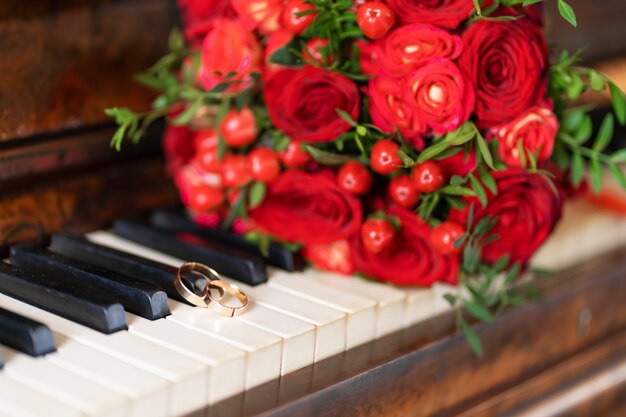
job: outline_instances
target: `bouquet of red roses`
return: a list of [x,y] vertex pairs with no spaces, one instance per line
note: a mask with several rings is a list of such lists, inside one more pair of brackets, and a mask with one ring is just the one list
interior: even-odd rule
[[[148,113],[135,113],[127,109],[108,110],[121,126],[112,141],[118,147],[125,136],[137,141],[151,122],[164,115],[168,123],[163,141],[169,168],[187,208],[196,221],[208,226],[232,228],[267,248],[270,240],[300,251],[315,267],[347,274],[356,273],[395,284],[429,286],[437,281],[468,286],[476,315],[511,298],[484,297],[494,276],[504,273],[510,281],[520,272],[560,219],[564,196],[581,185],[587,165],[591,186],[599,190],[605,165],[625,187],[626,181],[617,164],[626,160],[626,152],[604,153],[612,137],[614,121],[625,122],[626,112],[623,93],[600,72],[578,66],[578,55],[562,54],[551,66],[543,32],[540,0],[445,0],[441,1],[411,0],[359,1],[343,0],[180,0],[185,34],[172,33],[169,53],[137,80],[161,92]],[[610,90],[614,108],[595,132],[585,109],[566,106],[588,90]],[[575,25],[575,15],[565,1],[559,0],[560,13]]]

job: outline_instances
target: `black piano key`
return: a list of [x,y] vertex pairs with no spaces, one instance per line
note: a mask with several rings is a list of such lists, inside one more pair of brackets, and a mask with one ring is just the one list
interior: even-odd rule
[[241,251],[218,243],[205,241],[194,236],[182,233],[174,234],[160,230],[143,221],[127,220],[119,220],[114,222],[112,230],[117,235],[187,261],[195,261],[205,264],[228,277],[235,279],[250,285],[257,285],[267,281],[267,274],[264,261],[260,256]]
[[[262,256],[257,245],[236,234],[218,229],[202,227],[187,218],[182,214],[172,211],[159,210],[154,212],[150,218],[151,223],[161,229],[171,232],[178,233],[183,232],[192,234],[212,242],[224,244],[246,252]],[[264,258],[268,264],[290,272],[302,270],[304,266],[304,262],[300,253],[290,251],[277,244],[272,244],[269,249],[269,253]]]
[[50,248],[53,252],[117,272],[157,286],[163,289],[169,297],[185,303],[188,303],[179,293],[173,284],[177,268],[94,243],[83,237],[65,234],[52,236]]
[[2,262],[0,262],[0,292],[29,304],[106,334],[110,334],[127,328],[124,312],[122,305],[116,302],[111,302],[103,298],[99,290],[89,288],[85,288],[60,282],[50,275],[44,275]]
[[150,320],[162,318],[170,314],[167,296],[162,290],[155,286],[100,267],[95,266],[53,253],[39,247],[18,245],[11,248],[11,262],[15,264],[38,272],[50,274],[60,281],[85,288],[92,288],[111,300],[120,302],[125,310]]
[[52,333],[48,327],[41,323],[22,316],[0,307],[0,343],[4,345],[32,356],[42,356],[52,352],[57,351]]

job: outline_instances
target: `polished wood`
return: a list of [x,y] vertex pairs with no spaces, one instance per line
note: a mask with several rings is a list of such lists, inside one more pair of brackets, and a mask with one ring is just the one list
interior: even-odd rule
[[146,158],[109,166],[91,168],[76,175],[51,176],[46,179],[40,178],[35,185],[30,188],[15,189],[0,192],[0,251],[15,242],[44,240],[49,234],[63,230],[81,232],[104,226],[112,219],[144,211],[148,208],[174,204],[177,200],[177,194],[171,182],[165,179],[163,161],[159,158]]
[[40,0],[34,1],[4,0],[0,4],[0,55],[0,142],[110,121],[103,113],[104,108],[113,106],[145,109],[153,95],[133,82],[132,75],[148,67],[166,51],[168,34],[175,21],[174,0]]
[[[453,416],[468,412],[486,401],[491,401],[536,378],[544,384],[540,389],[548,391],[566,383],[576,372],[576,366],[556,372],[557,377],[540,377],[551,369],[580,354],[580,368],[588,361],[592,370],[597,363],[614,364],[623,359],[624,335],[626,328],[626,304],[622,301],[626,290],[626,250],[620,250],[544,279],[539,283],[545,295],[542,300],[508,311],[492,323],[475,326],[485,348],[485,359],[476,358],[461,335],[453,334],[453,315],[447,314],[316,364],[217,405],[208,411],[210,415],[281,417],[286,416],[352,416],[356,417],[393,416]],[[497,409],[490,411],[487,407],[480,416],[499,416]],[[617,334],[622,334],[615,343],[611,338]]]

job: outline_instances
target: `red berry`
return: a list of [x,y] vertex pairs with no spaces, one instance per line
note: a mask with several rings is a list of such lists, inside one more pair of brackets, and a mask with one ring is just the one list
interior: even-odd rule
[[224,200],[224,191],[220,188],[204,185],[194,187],[190,187],[188,204],[191,209],[203,212],[211,210],[220,205]]
[[208,129],[206,130],[196,131],[193,136],[194,149],[198,150],[217,147],[218,141],[218,137],[214,129]]
[[415,188],[409,176],[410,175],[399,175],[391,180],[388,187],[388,193],[392,201],[404,208],[411,208],[415,206],[419,200],[420,194]]
[[200,166],[206,171],[215,173],[220,172],[221,168],[222,161],[218,161],[218,150],[215,146],[214,148],[201,148],[196,152],[196,157]]
[[306,164],[311,160],[309,153],[302,149],[300,142],[291,141],[288,145],[284,150],[279,152],[279,157],[285,166],[291,168],[301,167]]
[[399,151],[401,147],[391,140],[385,139],[377,142],[373,147],[370,157],[370,161],[372,170],[380,174],[387,175],[399,170],[403,165],[402,161],[397,153],[398,149]]
[[384,219],[367,219],[362,225],[360,231],[362,241],[367,250],[373,253],[378,253],[390,246],[395,235],[395,230],[392,224],[388,221]]
[[256,138],[258,133],[256,123],[256,119],[253,112],[247,107],[243,107],[239,113],[235,108],[229,112],[220,123],[220,130],[226,143],[227,144],[232,147],[241,147],[251,144]]
[[251,177],[249,164],[246,156],[240,155],[228,155],[223,159],[221,172],[222,184],[225,187],[239,187],[245,185],[250,181]]
[[395,16],[389,6],[384,3],[377,1],[371,1],[360,6],[357,12],[357,21],[359,26],[365,35],[366,36],[371,39],[380,39],[385,35],[394,24]]
[[454,243],[465,233],[464,227],[454,222],[443,222],[433,228],[431,232],[430,240],[433,247],[442,254],[449,255],[457,254],[461,251],[461,247],[457,248],[454,247]]
[[281,20],[283,28],[296,35],[301,35],[314,19],[316,15],[315,13],[307,14],[299,17],[297,14],[315,8],[312,4],[305,3],[301,0],[290,0],[284,7],[281,16]]
[[371,187],[372,181],[372,176],[368,169],[359,162],[351,161],[342,166],[338,173],[338,184],[340,188],[356,195],[361,195],[367,193]]
[[252,177],[257,181],[266,182],[272,182],[279,174],[281,169],[279,160],[277,154],[272,149],[265,147],[252,150],[249,154],[248,157]]
[[414,166],[411,177],[414,185],[417,190],[424,193],[427,193],[435,191],[442,187],[446,181],[446,177],[444,172],[440,165],[432,161],[427,161]]

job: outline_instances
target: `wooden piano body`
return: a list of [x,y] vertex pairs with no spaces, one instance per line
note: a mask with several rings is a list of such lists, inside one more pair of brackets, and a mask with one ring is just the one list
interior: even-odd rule
[[[213,416],[269,415],[273,416],[626,416],[626,249],[616,249],[542,280],[543,299],[503,313],[493,322],[475,327],[484,345],[485,359],[474,357],[461,335],[454,335],[454,316],[448,312],[412,327],[325,360],[217,404],[206,411]],[[36,2],[9,0],[0,3],[0,250],[16,242],[45,239],[51,232],[66,230],[83,233],[106,225],[116,217],[143,212],[151,208],[176,204],[177,194],[166,176],[159,150],[158,133],[138,146],[126,145],[122,154],[109,149],[112,128],[102,109],[112,106],[146,107],[151,95],[132,82],[132,74],[148,66],[163,52],[169,30],[177,21],[172,0],[43,0]],[[578,11],[584,38],[599,45],[588,56],[602,59],[626,51],[618,21],[626,12],[624,4],[619,0],[603,2],[612,13],[598,14],[601,7],[580,0],[570,2]],[[570,34],[552,15],[554,37],[567,40]],[[615,29],[614,42],[596,41],[596,33],[608,34]],[[592,17],[586,31],[586,14]]]

